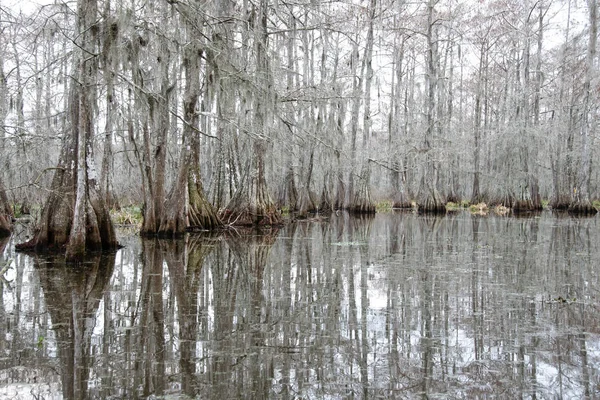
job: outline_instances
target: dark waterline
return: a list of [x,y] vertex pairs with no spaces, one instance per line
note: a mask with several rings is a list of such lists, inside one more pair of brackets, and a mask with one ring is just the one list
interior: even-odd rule
[[61,259],[15,254],[8,242],[0,265],[12,258],[11,267],[0,284],[0,397],[61,399],[66,398],[308,398],[596,398],[600,396],[600,240],[598,218],[577,219],[546,214],[517,218],[472,216],[467,213],[433,217],[404,213],[361,219],[341,215],[328,221],[294,223],[265,234],[233,232],[217,237],[188,236],[183,240],[142,240],[132,235],[120,238],[126,247],[115,254],[89,258],[84,271],[66,266]]

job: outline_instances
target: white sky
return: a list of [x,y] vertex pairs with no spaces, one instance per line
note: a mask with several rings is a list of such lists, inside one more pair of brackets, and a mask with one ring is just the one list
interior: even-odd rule
[[13,13],[23,12],[24,14],[28,14],[35,10],[39,5],[52,4],[56,0],[0,0],[0,5],[9,9],[13,11]]

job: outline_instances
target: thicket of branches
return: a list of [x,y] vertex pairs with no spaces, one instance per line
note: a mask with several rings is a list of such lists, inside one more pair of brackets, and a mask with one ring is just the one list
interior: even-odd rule
[[[356,212],[374,212],[377,201],[388,200],[398,207],[417,203],[424,210],[437,211],[448,201],[466,200],[529,210],[541,208],[544,198],[554,207],[586,212],[593,211],[591,200],[600,197],[598,160],[597,119],[598,111],[597,6],[594,0],[485,1],[427,0],[413,2],[386,0],[315,2],[263,0],[208,1],[94,0],[98,10],[91,25],[93,45],[83,52],[98,66],[93,87],[93,137],[101,191],[110,205],[144,204],[144,232],[173,234],[192,226],[216,226],[222,223],[271,224],[280,222],[279,209],[295,210],[301,216],[310,211],[346,208]],[[69,130],[69,89],[78,84],[72,57],[81,53],[77,28],[77,8],[65,1],[22,14],[2,7],[0,23],[1,175],[9,202],[27,207],[42,205],[49,194],[62,143]]]

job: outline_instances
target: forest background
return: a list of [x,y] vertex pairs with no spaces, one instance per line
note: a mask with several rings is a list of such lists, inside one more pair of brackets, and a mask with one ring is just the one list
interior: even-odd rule
[[0,4],[0,201],[3,209],[0,224],[10,229],[10,215],[34,212],[44,229],[35,239],[61,246],[78,229],[102,238],[103,248],[116,243],[107,210],[129,207],[143,215],[142,233],[172,235],[191,229],[211,229],[225,224],[268,225],[281,223],[281,211],[303,217],[310,211],[348,210],[359,213],[375,213],[377,203],[434,212],[445,211],[447,203],[503,205],[515,211],[539,210],[544,206],[594,214],[593,201],[600,198],[597,133],[599,84],[597,48],[597,5],[595,0],[492,0],[488,1],[428,0],[419,1],[201,0],[80,0],[71,2],[57,1],[22,11]]

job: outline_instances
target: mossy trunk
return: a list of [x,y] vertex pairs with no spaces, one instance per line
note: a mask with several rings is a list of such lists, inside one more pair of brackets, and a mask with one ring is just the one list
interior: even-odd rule
[[[143,219],[140,235],[154,236],[159,232],[162,221],[165,217],[166,169],[168,134],[171,128],[170,111],[171,96],[173,88],[170,73],[172,54],[168,40],[162,36],[159,43],[161,56],[158,58],[160,79],[159,89],[160,95],[155,97],[147,96],[147,102],[149,111],[149,118],[152,123],[153,134],[145,123],[142,132],[144,140],[144,145],[142,165],[142,173],[146,182]],[[169,15],[164,13],[164,23],[168,22]],[[142,98],[147,95],[143,92],[139,94]]]
[[580,198],[578,198],[570,204],[567,209],[569,213],[580,215],[595,215],[598,211],[593,205],[591,201]]
[[400,162],[396,161],[393,163],[393,167],[391,175],[392,185],[392,207],[401,209],[412,208],[412,205],[410,200],[406,193],[405,185],[402,179],[402,175],[400,170],[401,166]]
[[297,218],[306,218],[308,215],[308,213],[316,211],[317,207],[317,203],[315,199],[316,196],[312,193],[311,188],[312,177],[314,161],[314,149],[312,149],[308,158],[307,174],[305,179],[299,190],[299,194],[297,210]]
[[[192,41],[185,49],[183,63],[185,70],[186,84],[183,105],[184,110],[183,147],[177,179],[165,205],[164,212],[158,233],[161,236],[178,236],[189,230],[211,230],[222,226],[212,205],[206,198],[201,181],[199,159],[200,155],[199,132],[199,121],[197,109],[200,93],[200,74],[201,52],[199,45],[196,41]],[[193,26],[187,25],[188,33],[193,37],[194,30]]]
[[418,203],[418,209],[419,213],[429,213],[431,214],[446,213],[446,202],[443,197],[435,187],[428,187],[425,193],[422,194]]
[[244,226],[259,226],[278,225],[282,224],[283,220],[270,195],[266,184],[264,167],[265,145],[261,139],[256,139],[254,146],[254,153],[252,162],[253,166],[245,175],[242,179],[242,184],[222,213],[221,218],[226,224]]
[[241,184],[225,209],[222,213],[222,219],[226,224],[251,226],[280,225],[283,220],[270,195],[266,181],[265,163],[267,144],[269,140],[275,101],[275,94],[273,90],[273,80],[269,63],[270,59],[267,49],[269,36],[267,31],[268,11],[268,1],[262,0],[258,2],[257,11],[253,22],[254,50],[256,57],[256,69],[254,86],[248,100],[252,101],[253,114],[252,125],[254,135],[248,169],[244,174]]
[[355,191],[352,203],[348,207],[349,212],[356,214],[374,214],[376,211],[376,206],[372,200],[370,189],[370,169],[368,164],[363,167],[360,176],[356,183]]
[[1,178],[0,181],[0,237],[10,236],[13,226],[13,217],[14,217],[12,208],[9,203]]
[[530,176],[528,180],[528,185],[522,189],[521,193],[518,199],[516,199],[512,205],[513,212],[519,212],[542,211],[543,208],[541,200],[541,196],[539,192],[539,187],[538,180]]
[[285,176],[284,180],[284,184],[281,191],[278,202],[279,207],[283,208],[285,207],[292,211],[297,210],[298,198],[298,191],[296,187],[294,176],[294,168],[290,165],[287,170]]
[[100,196],[93,152],[94,126],[96,103],[96,93],[95,89],[98,71],[97,60],[88,56],[97,52],[97,0],[79,0],[77,5],[79,38],[77,45],[78,50],[74,55],[74,70],[77,74],[70,87],[68,116],[71,129],[65,136],[57,168],[53,179],[50,193],[43,208],[42,214],[33,238],[27,242],[16,246],[16,250],[65,250],[68,261],[80,261],[86,252],[104,249],[113,249],[118,247],[115,231],[103,197]]
[[205,195],[200,175],[198,169],[195,169],[190,172],[188,179],[188,203],[189,207],[188,212],[188,216],[189,220],[188,229],[193,231],[200,230],[212,230],[220,228],[223,224],[218,217],[217,211],[209,201]]
[[208,201],[203,189],[200,175],[196,167],[192,170],[185,165],[189,165],[183,162],[178,178],[172,191],[165,205],[165,213],[159,230],[158,235],[164,237],[181,235],[187,231],[198,231],[219,229],[223,225],[218,217],[217,213],[212,204]]
[[320,198],[320,202],[318,211],[324,213],[328,213],[334,211],[333,195],[331,192],[331,176],[329,172],[326,172],[324,177],[322,189]]

